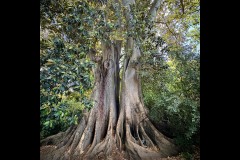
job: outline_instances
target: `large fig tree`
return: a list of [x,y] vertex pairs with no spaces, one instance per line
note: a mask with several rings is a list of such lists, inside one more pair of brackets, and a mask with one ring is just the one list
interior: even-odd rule
[[41,0],[41,29],[45,32],[52,32],[53,35],[59,34],[60,38],[69,44],[75,44],[80,47],[76,51],[77,54],[85,54],[91,61],[95,63],[93,70],[94,78],[94,87],[92,93],[93,106],[90,111],[85,113],[77,125],[73,125],[64,132],[48,137],[41,141],[41,160],[74,159],[92,159],[97,157],[104,159],[124,156],[126,159],[157,159],[177,154],[179,150],[172,140],[165,136],[155,128],[148,118],[147,110],[145,109],[143,101],[139,75],[144,54],[158,54],[162,42],[156,27],[159,7],[161,7],[161,0],[148,0],[144,1],[138,0],[82,0],[84,1],[74,0],[67,1],[61,0]]

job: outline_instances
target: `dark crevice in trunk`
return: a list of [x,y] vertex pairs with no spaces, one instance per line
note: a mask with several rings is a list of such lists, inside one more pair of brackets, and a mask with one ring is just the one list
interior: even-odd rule
[[[116,76],[115,92],[116,96],[115,95],[116,105],[116,112],[117,116],[116,119],[118,119],[120,112],[120,98],[119,94],[120,90],[120,80],[119,76],[120,75]],[[119,70],[117,71],[118,73],[119,74]]]
[[126,136],[126,122],[127,121],[123,120],[123,131],[122,135],[123,133],[122,138],[122,142],[123,146],[125,146]]
[[102,75],[100,85],[100,89],[99,93],[100,91],[99,97],[99,101],[100,101],[97,108],[99,112],[101,118],[103,116],[104,98],[105,84],[105,75]]
[[130,132],[133,138],[134,137],[135,139],[135,130],[133,125],[130,125]]
[[94,139],[95,134],[96,130],[95,132],[96,126],[96,122],[95,120],[93,127],[93,133],[91,135],[90,140],[90,144],[92,144]]
[[[108,130],[108,126],[107,127],[103,126],[105,128],[103,133],[103,137],[101,137],[101,139],[105,139],[105,138],[107,135]],[[109,124],[109,113],[107,113],[107,119],[105,124],[109,125],[107,124]]]
[[156,137],[155,139],[155,134],[152,132],[150,127],[145,127],[144,129],[147,135],[153,143],[156,147],[157,146]]
[[116,106],[117,118],[116,116],[117,120],[120,112],[120,102],[119,98],[120,100],[119,93],[120,87],[119,82],[120,84],[119,80],[119,76],[117,79],[116,88],[116,92],[115,90],[116,94],[116,98],[115,96],[116,100]]
[[155,127],[156,127],[158,131],[159,131],[166,136],[172,139],[173,138],[174,138],[173,134],[171,133],[170,128],[166,122],[162,121],[159,123],[154,122],[153,120],[149,119],[150,121],[154,126]]
[[127,59],[126,62],[125,73],[127,69],[129,64],[130,58],[125,58]]
[[119,96],[117,96],[116,99],[116,112],[117,116],[116,119],[118,119],[120,113],[119,109],[120,110],[119,104],[120,106],[119,101]]
[[138,141],[138,136],[137,129],[136,125],[133,125],[133,136],[136,141]]
[[138,132],[138,134],[140,139],[138,140],[143,141],[143,137],[140,129]]
[[144,126],[144,128],[145,132],[150,139],[153,143],[156,147],[157,145],[157,144],[154,133],[152,131],[151,133],[151,128],[146,126]]
[[114,52],[115,56],[114,57],[115,61],[114,65],[115,63],[115,79],[114,77],[115,85],[115,93],[116,109],[116,118],[118,119],[120,112],[120,77],[119,72],[120,74],[120,68],[119,63],[121,51],[121,43],[123,42],[119,41],[115,41],[117,42],[114,45]]

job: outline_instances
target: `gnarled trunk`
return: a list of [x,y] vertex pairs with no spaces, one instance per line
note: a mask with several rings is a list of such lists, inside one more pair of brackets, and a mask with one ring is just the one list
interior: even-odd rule
[[42,141],[42,145],[46,145],[50,144],[53,146],[46,147],[42,147],[41,152],[41,160],[74,159],[92,159],[96,157],[101,157],[104,159],[111,157],[115,157],[122,156],[117,150],[124,152],[125,159],[152,159],[170,156],[171,155],[177,154],[176,146],[153,126],[147,117],[146,111],[140,98],[139,79],[138,75],[139,65],[137,61],[140,55],[140,50],[131,38],[129,41],[129,46],[133,48],[132,51],[131,57],[126,59],[124,66],[121,87],[121,98],[119,102],[119,65],[118,67],[121,45],[119,41],[113,44],[103,46],[103,58],[99,61],[95,71],[95,87],[93,92],[94,106],[89,113],[86,113],[80,122],[78,126],[72,126],[67,131],[48,138]]
[[133,38],[129,38],[127,47],[129,47],[128,50],[132,50],[131,57],[127,58],[125,62],[123,74],[122,88],[121,108],[120,114],[117,127],[117,131],[118,143],[121,150],[124,143],[128,156],[134,159],[155,159],[168,156],[177,154],[177,148],[170,139],[166,137],[157,130],[152,124],[149,120],[146,113],[141,96],[140,81],[139,83],[140,77],[138,76],[139,66],[140,50]]

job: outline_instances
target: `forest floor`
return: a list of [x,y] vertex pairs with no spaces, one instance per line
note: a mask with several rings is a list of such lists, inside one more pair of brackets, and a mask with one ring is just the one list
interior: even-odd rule
[[[128,160],[125,157],[124,152],[120,152],[116,147],[114,150],[113,148],[112,156],[107,159],[107,160]],[[184,158],[183,154],[180,153],[178,156],[174,156],[165,158],[160,158],[157,160],[186,160],[186,158]],[[200,160],[200,149],[199,147],[195,147],[193,156],[190,160]],[[41,155],[44,151],[45,153],[50,151],[51,153],[51,150],[55,148],[55,146],[50,145],[44,146],[40,148]],[[106,160],[106,158],[102,157],[103,156],[99,156],[94,160]]]
[[[200,160],[200,148],[199,147],[195,147],[194,152],[192,156],[193,157],[189,159],[191,160]],[[166,158],[162,158],[159,160],[186,160],[186,158],[184,158],[183,154],[180,153],[178,156],[175,156]]]
[[[185,158],[184,157],[182,153],[179,153],[179,155],[165,158],[160,158],[155,160],[188,160]],[[191,160],[200,160],[200,149],[199,147],[195,147],[194,152],[192,155],[192,158],[188,158]],[[118,151],[113,151],[113,154],[117,155],[112,159],[117,160],[127,160],[127,159],[123,157],[125,157],[123,153],[121,153]],[[104,160],[106,159],[102,158],[98,157],[100,158],[99,159]]]

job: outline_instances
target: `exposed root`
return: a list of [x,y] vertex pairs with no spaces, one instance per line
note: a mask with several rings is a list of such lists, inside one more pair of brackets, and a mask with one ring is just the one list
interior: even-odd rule
[[129,159],[157,159],[169,156],[177,155],[178,151],[177,147],[171,142],[166,139],[164,135],[163,135],[152,126],[151,122],[147,119],[140,123],[139,124],[139,125],[133,136],[133,134],[131,130],[130,124],[126,124],[126,141],[125,145],[126,147],[126,151],[129,155]]
[[[93,109],[87,118],[83,118],[78,126],[79,127],[71,127],[64,133],[49,137],[46,139],[57,139],[55,137],[60,137],[65,136],[59,143],[54,146],[46,148],[41,150],[41,160],[60,160],[58,159],[67,160],[69,159],[74,160],[79,160],[84,159],[88,160],[98,158],[106,159],[110,159],[114,157],[113,153],[113,149],[118,150],[124,153],[124,159],[140,159],[144,160],[153,159],[157,159],[169,156],[176,155],[178,152],[177,147],[167,138],[158,131],[156,129],[147,118],[141,121],[139,119],[135,120],[134,125],[130,123],[125,118],[123,113],[119,118],[117,127],[115,132],[113,125],[114,124],[109,118],[106,134],[101,140],[100,142],[94,141],[96,135],[95,130],[98,128],[95,128],[96,123],[96,119],[93,114]],[[47,144],[45,139],[43,144]]]
[[[100,63],[95,74],[97,78],[93,95],[93,98],[96,103],[89,113],[82,118],[78,126],[72,126],[65,132],[47,138],[41,141],[41,145],[53,145],[47,147],[45,146],[41,147],[41,160],[78,160],[107,159],[116,159],[116,154],[124,159],[137,159],[141,160],[157,159],[177,154],[178,150],[171,140],[166,137],[157,130],[148,119],[146,115],[146,111],[139,97],[139,84],[136,69],[129,64],[125,72],[123,72],[123,82],[121,88],[121,101],[117,100],[116,85],[117,78],[115,73],[119,73],[119,71],[112,65],[119,60],[116,55],[111,53],[115,51],[113,46],[104,46],[104,55],[102,60],[104,63]],[[131,63],[138,56],[136,55],[131,58],[129,63]]]
[[40,141],[40,146],[53,145],[55,145],[59,143],[63,138],[65,134],[64,132],[59,132],[58,134],[50,136]]

